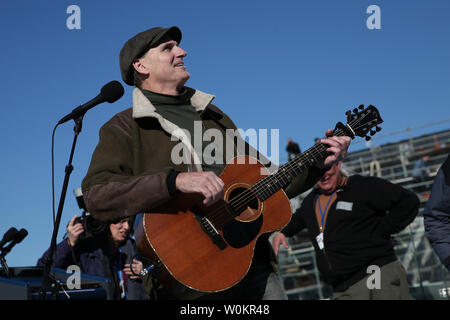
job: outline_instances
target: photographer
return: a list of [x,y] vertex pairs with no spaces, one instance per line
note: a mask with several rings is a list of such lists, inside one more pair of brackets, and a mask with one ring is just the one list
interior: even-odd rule
[[[53,262],[53,267],[64,269],[71,265],[78,265],[83,273],[105,277],[111,280],[110,295],[113,299],[118,299],[141,300],[146,298],[142,285],[142,280],[139,273],[144,270],[141,262],[134,258],[137,252],[135,245],[134,240],[129,237],[131,230],[131,220],[127,218],[105,224],[100,227],[96,226],[95,232],[92,232],[92,218],[83,214],[82,218],[73,217],[67,227],[67,237],[57,245]],[[38,261],[37,266],[44,266],[48,253],[48,249]],[[131,264],[133,270],[129,269]]]

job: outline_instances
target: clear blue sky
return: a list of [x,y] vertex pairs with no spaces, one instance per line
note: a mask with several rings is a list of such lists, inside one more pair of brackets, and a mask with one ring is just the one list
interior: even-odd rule
[[[450,26],[449,22],[450,0],[400,0],[378,1],[355,0],[201,1],[144,1],[62,0],[30,1],[0,1],[1,57],[0,61],[1,107],[1,178],[0,236],[11,226],[28,229],[30,235],[6,257],[10,266],[32,266],[49,245],[52,232],[51,187],[51,132],[57,121],[74,108],[95,96],[103,85],[112,79],[120,80],[118,54],[125,41],[135,34],[154,26],[179,26],[183,32],[181,46],[189,53],[184,62],[192,76],[187,85],[216,95],[215,103],[228,113],[240,129],[280,129],[280,158],[285,157],[284,145],[288,137],[294,138],[304,150],[312,145],[314,137],[321,136],[338,121],[345,121],[344,111],[360,104],[373,104],[378,107],[385,121],[382,134],[443,119],[450,118]],[[127,86],[124,97],[114,104],[101,104],[86,115],[73,162],[74,169],[70,182],[58,238],[62,238],[67,223],[74,214],[79,212],[72,190],[79,186],[87,170],[92,153],[97,143],[99,127],[117,112],[131,106],[131,87]],[[55,163],[56,201],[57,205],[73,135],[71,122],[59,127],[56,134]],[[66,27],[67,7],[74,4],[81,8],[81,30],[70,30]],[[366,25],[367,7],[374,4],[381,8],[381,30],[369,30]],[[419,134],[448,128],[447,124],[414,132]],[[351,150],[365,146],[361,143],[353,145]]]

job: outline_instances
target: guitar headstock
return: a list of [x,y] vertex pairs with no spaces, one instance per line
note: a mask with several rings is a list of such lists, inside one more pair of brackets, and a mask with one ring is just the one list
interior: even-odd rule
[[370,105],[364,109],[364,105],[361,105],[357,108],[353,109],[353,112],[349,110],[346,112],[347,118],[347,127],[349,127],[354,135],[362,137],[365,137],[366,140],[370,140],[370,137],[374,135],[382,129],[378,125],[383,122],[379,112],[375,106]]

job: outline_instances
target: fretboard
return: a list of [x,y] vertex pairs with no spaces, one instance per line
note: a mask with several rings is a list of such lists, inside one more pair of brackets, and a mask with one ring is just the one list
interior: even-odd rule
[[[292,180],[314,164],[325,159],[328,155],[326,151],[328,147],[324,144],[318,143],[313,146],[306,151],[280,167],[277,172],[262,179],[252,186],[251,190],[256,194],[258,198],[262,201],[266,200],[282,188],[287,187]],[[341,123],[338,123],[333,133],[334,136],[350,136],[353,140],[354,136],[352,129],[350,130],[349,125],[345,126]]]
[[264,178],[255,184],[252,189],[261,201],[265,200],[281,189],[287,186],[296,177],[301,174],[307,169],[312,166],[317,162],[321,161],[326,158],[327,155],[326,146],[322,144],[317,144],[280,167],[277,172]]

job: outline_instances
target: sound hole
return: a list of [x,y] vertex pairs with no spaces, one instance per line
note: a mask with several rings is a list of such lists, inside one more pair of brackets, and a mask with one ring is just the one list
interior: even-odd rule
[[232,208],[235,214],[238,221],[247,222],[253,221],[259,217],[260,213],[260,203],[258,199],[255,195],[250,189],[242,187],[237,187],[230,192],[228,196],[227,202]]

